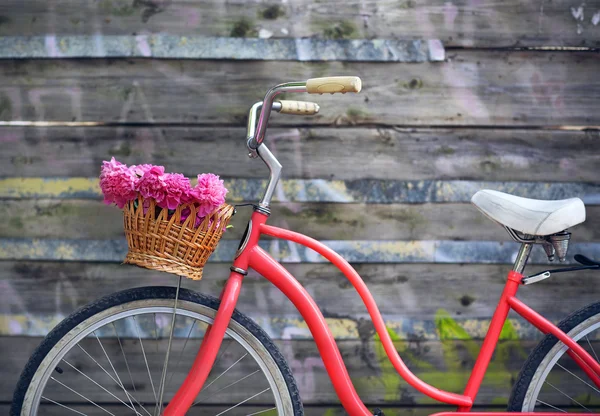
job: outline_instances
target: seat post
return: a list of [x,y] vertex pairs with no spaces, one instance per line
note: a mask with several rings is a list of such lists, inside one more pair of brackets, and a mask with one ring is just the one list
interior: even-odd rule
[[513,271],[522,274],[528,260],[533,244],[534,243],[526,243],[522,243],[518,253],[513,267]]

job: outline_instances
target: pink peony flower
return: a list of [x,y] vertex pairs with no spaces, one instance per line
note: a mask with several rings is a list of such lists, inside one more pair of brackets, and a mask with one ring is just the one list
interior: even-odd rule
[[170,173],[163,176],[167,189],[167,193],[162,205],[158,205],[170,209],[175,209],[179,205],[183,203],[187,203],[192,201],[191,192],[192,190],[189,179],[183,175],[178,173]]
[[128,168],[139,178],[143,177],[144,173],[145,173],[150,170],[155,166],[151,164],[143,164],[139,165],[133,165]]
[[165,180],[164,166],[153,166],[146,171],[137,183],[137,189],[144,198],[151,198],[155,200],[158,206],[166,207],[166,202],[164,202],[167,195],[167,184]]
[[101,169],[100,180],[100,187],[104,196],[104,203],[108,204],[115,203],[119,208],[123,208],[127,202],[135,199],[137,195],[135,187],[136,177],[134,173],[125,165],[119,162],[114,157],[109,161],[103,161],[103,165]]
[[198,216],[202,218],[211,213],[225,202],[225,197],[228,191],[224,186],[223,181],[216,175],[208,173],[209,174],[204,174],[198,175],[198,184],[192,190],[191,195],[199,205]]

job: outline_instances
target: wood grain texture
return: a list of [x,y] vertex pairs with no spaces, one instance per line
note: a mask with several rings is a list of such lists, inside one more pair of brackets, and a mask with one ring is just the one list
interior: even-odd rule
[[597,76],[598,55],[584,52],[562,53],[516,52],[466,50],[453,53],[445,63],[405,64],[261,62],[200,61],[100,60],[42,60],[6,61],[0,68],[0,120],[22,120],[214,124],[243,126],[249,106],[262,97],[268,88],[280,82],[329,75],[357,75],[363,79],[363,91],[358,95],[318,97],[323,112],[309,120],[290,116],[273,118],[276,123],[288,124],[308,123],[316,125],[430,125],[561,126],[565,125],[598,126],[598,119],[595,115],[600,107],[600,81]]
[[441,4],[435,1],[394,1],[360,2],[355,0],[342,2],[330,0],[325,1],[293,0],[283,3],[263,0],[254,2],[243,1],[195,0],[172,2],[122,2],[111,0],[92,1],[58,0],[47,1],[39,0],[27,2],[27,7],[16,0],[2,2],[0,13],[3,17],[0,35],[93,34],[169,33],[203,35],[261,37],[381,38],[421,39],[440,38],[449,46],[480,47],[531,46],[599,46],[600,33],[595,16],[600,5],[597,1],[589,1],[581,5],[563,0],[557,1],[525,2],[514,0],[501,2],[485,1],[476,3],[460,0]]
[[[435,323],[444,321],[461,328],[471,339],[482,339],[503,287],[506,274],[510,267],[505,265],[355,264],[354,266],[372,292],[388,326],[395,331],[400,339],[414,340],[418,339],[439,340],[441,335]],[[0,273],[2,286],[0,331],[3,335],[14,334],[45,335],[62,317],[102,296],[132,287],[175,284],[175,276],[134,267],[111,264],[4,261],[0,263]],[[373,329],[364,306],[351,285],[336,268],[328,264],[286,264],[286,268],[300,281],[322,309],[336,339],[359,339],[365,331],[372,334]],[[273,285],[253,272],[245,281],[238,305],[240,311],[249,315],[275,339],[297,338],[312,339],[306,325],[292,305]],[[575,310],[597,300],[597,294],[592,290],[583,290],[596,285],[597,271],[557,275],[546,281],[521,290],[518,297],[552,321],[558,321]],[[204,278],[201,282],[183,281],[184,287],[218,297],[228,274],[226,265],[207,264]],[[524,339],[538,339],[540,334],[516,315],[510,317],[516,335]],[[543,269],[539,266],[530,266],[529,274]]]
[[[600,162],[600,151],[596,145],[600,137],[599,131],[554,131],[483,129],[374,129],[357,127],[352,129],[312,128],[273,128],[268,131],[267,140],[269,147],[283,164],[283,178],[326,178],[344,180],[371,178],[393,180],[452,179],[508,181],[514,180],[539,181],[576,181],[599,183],[596,168]],[[263,163],[247,158],[244,140],[245,128],[170,127],[105,127],[87,128],[59,127],[53,128],[5,127],[0,129],[0,141],[5,144],[0,155],[0,176],[70,176],[92,177],[97,175],[102,161],[113,156],[126,164],[151,163],[165,165],[168,170],[176,170],[192,177],[201,172],[214,172],[226,177],[251,178],[266,178],[268,173]],[[207,159],[206,154],[215,155]]]
[[[270,224],[298,231],[320,240],[470,240],[507,241],[508,236],[504,230],[481,214],[470,204],[342,204],[289,202],[272,204]],[[123,237],[122,211],[95,201],[85,200],[65,200],[30,199],[26,200],[6,200],[0,206],[0,216],[4,219],[0,224],[0,236],[6,238],[118,239]],[[571,229],[577,242],[587,242],[600,241],[600,206],[588,206],[586,222]],[[222,238],[239,240],[248,220],[248,212],[241,210],[232,219],[233,230],[226,233]]]

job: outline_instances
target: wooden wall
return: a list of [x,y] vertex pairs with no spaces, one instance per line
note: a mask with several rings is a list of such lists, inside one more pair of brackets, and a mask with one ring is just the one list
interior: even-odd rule
[[[313,118],[274,116],[267,140],[284,167],[284,179],[277,191],[271,222],[325,240],[351,260],[374,294],[403,355],[415,373],[439,387],[460,392],[467,378],[516,249],[502,229],[479,214],[468,202],[476,189],[491,188],[531,197],[553,199],[578,195],[587,203],[588,221],[575,229],[572,252],[600,256],[600,152],[598,148],[600,119],[600,1],[470,1],[253,1],[187,0],[179,2],[123,0],[6,0],[0,4],[0,194],[0,342],[1,346],[0,409],[9,403],[17,376],[34,347],[53,325],[76,308],[117,289],[175,282],[171,276],[119,264],[125,249],[119,210],[101,204],[96,179],[101,161],[113,156],[126,163],[157,163],[189,175],[212,171],[226,178],[232,202],[254,201],[260,194],[267,169],[246,157],[244,131],[246,109],[276,83],[325,75],[359,75],[363,80],[362,94],[315,98],[323,110]],[[401,382],[381,352],[361,301],[340,273],[300,247],[268,241],[267,247],[307,288],[325,312],[363,401],[389,409],[385,413],[427,413],[432,402]],[[246,280],[238,308],[266,326],[292,365],[308,414],[338,414],[338,404],[310,335],[292,305],[265,280],[252,273]],[[505,405],[518,370],[540,335],[513,315],[476,404],[484,408]],[[575,279],[567,274],[522,290],[522,299],[555,321],[577,308],[598,299],[597,276],[584,272]],[[217,295],[249,212],[242,207],[200,282],[185,282],[186,287]],[[541,269],[545,257],[537,247],[532,269]]]

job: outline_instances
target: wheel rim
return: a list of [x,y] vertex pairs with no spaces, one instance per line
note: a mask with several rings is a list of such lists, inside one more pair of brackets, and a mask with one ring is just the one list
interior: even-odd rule
[[[572,401],[572,405],[585,408],[584,404],[564,392],[552,384],[546,381],[551,371],[556,370],[555,366],[569,348],[559,340],[550,350],[541,362],[532,378],[524,398],[522,412],[531,412],[535,411],[536,405],[544,406],[544,411],[551,407],[555,410],[562,410],[551,403],[539,399],[540,393],[542,389],[545,385],[549,385],[552,389],[556,390],[557,397],[562,396],[566,396]],[[568,334],[574,341],[578,342],[584,338],[584,336],[593,352],[588,351],[598,361],[597,351],[593,347],[588,337],[589,334],[600,328],[599,316],[595,315],[582,322],[570,331]],[[583,387],[587,383],[586,389],[595,390],[595,396],[600,397],[600,390],[592,386],[592,381],[587,382],[585,374],[581,379],[561,365],[560,369],[564,372],[571,374],[574,378],[578,378]]]
[[[169,299],[149,299],[135,301],[109,308],[81,322],[61,338],[42,361],[33,377],[24,399],[22,414],[37,414],[40,404],[45,398],[43,394],[52,376],[62,362],[72,365],[63,358],[93,333],[98,340],[97,332],[108,325],[143,316],[153,315],[156,325],[156,316],[173,314],[173,301]],[[232,319],[226,333],[230,340],[230,346],[234,341],[247,352],[243,357],[250,356],[258,366],[268,384],[268,389],[259,394],[270,393],[274,403],[274,410],[279,414],[287,414],[286,409],[292,409],[285,382],[281,373],[264,346],[243,326]],[[214,309],[197,303],[180,300],[177,307],[176,316],[193,320],[209,326],[212,322],[215,314]],[[132,392],[125,393],[125,402],[129,401],[136,411],[129,409],[130,414],[150,415],[154,416],[153,412],[142,410],[144,406],[138,402],[139,407],[134,404],[136,400],[131,400]],[[117,385],[125,390],[124,384],[119,378],[120,372],[114,371],[117,380],[113,379]],[[211,372],[203,390],[198,397],[209,387]],[[152,385],[152,378],[150,368],[146,362],[149,378]],[[144,351],[142,338],[140,337],[140,347]],[[97,340],[103,351],[102,341]],[[116,338],[120,335],[115,328]],[[127,371],[132,375],[127,364]],[[157,342],[162,338],[156,338]],[[282,399],[283,394],[286,400]]]

